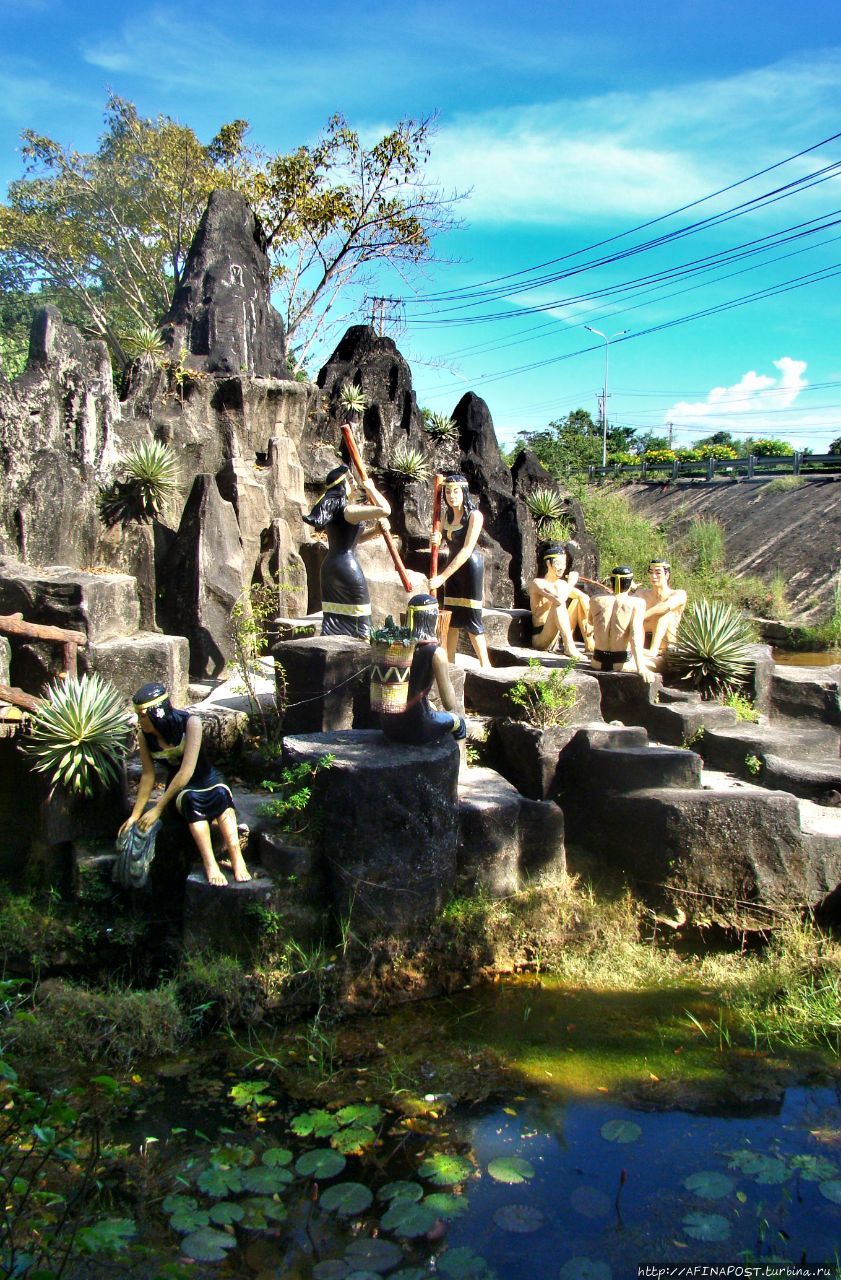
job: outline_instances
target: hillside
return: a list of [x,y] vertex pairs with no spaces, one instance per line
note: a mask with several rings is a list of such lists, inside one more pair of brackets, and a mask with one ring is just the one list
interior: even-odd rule
[[776,571],[784,574],[793,617],[806,622],[820,621],[831,609],[835,573],[841,560],[841,476],[804,479],[799,487],[776,491],[770,478],[729,482],[682,481],[672,484],[634,483],[622,488],[637,513],[673,529],[676,535],[692,520],[716,519],[725,530],[727,562],[737,575],[755,574],[769,580]]

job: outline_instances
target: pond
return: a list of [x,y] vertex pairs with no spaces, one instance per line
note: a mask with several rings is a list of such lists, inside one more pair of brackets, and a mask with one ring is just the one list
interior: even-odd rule
[[287,1035],[238,1047],[208,1079],[208,1065],[165,1080],[124,1132],[136,1147],[154,1138],[164,1182],[155,1253],[196,1260],[191,1274],[282,1280],[369,1280],[377,1274],[416,1280],[435,1274],[450,1280],[623,1280],[646,1268],[788,1261],[825,1265],[827,1277],[840,1275],[836,1250],[841,1234],[841,1095],[830,1065],[804,1058],[793,1066],[753,1053],[732,1052],[704,992],[685,988],[621,993],[572,990],[556,980],[513,980],[349,1023],[329,1047],[329,1076],[313,1039],[306,1099],[292,1102],[272,1068],[292,1052]]
[[828,666],[841,663],[841,650],[836,649],[810,652],[802,652],[788,651],[774,648],[772,652],[775,662],[781,665],[810,666]]

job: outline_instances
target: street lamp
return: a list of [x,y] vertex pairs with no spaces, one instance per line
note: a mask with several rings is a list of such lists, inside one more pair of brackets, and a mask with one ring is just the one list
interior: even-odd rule
[[607,426],[608,376],[608,367],[609,345],[612,340],[627,333],[626,329],[609,336],[598,330],[588,325],[584,325],[585,329],[605,340],[605,367],[603,397],[602,422],[603,447],[602,454],[602,467],[606,467],[606,448]]

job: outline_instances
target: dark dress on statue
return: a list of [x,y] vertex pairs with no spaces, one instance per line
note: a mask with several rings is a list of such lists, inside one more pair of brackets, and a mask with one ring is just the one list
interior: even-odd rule
[[366,580],[353,551],[362,526],[349,523],[340,511],[327,524],[328,553],[321,567],[320,576],[323,614],[322,636],[348,636],[367,639],[370,633],[371,606]]
[[[189,823],[201,821],[212,821],[234,805],[231,791],[209,759],[202,743],[199,751],[194,771],[187,783],[176,796],[175,806],[179,814]],[[178,744],[162,747],[156,734],[143,731],[143,735],[152,760],[164,763],[167,771],[167,787],[180,768],[186,742],[186,725],[190,717],[188,712],[173,709],[171,715],[182,722],[182,734]]]
[[[462,628],[475,635],[485,634],[482,618],[484,563],[477,545],[468,559],[444,584],[445,594],[443,608],[451,613],[450,625],[458,630]],[[461,524],[448,531],[445,527],[444,534],[449,544],[450,558],[458,554],[464,546],[469,517],[465,511]]]
[[[433,660],[438,644],[436,640],[418,642],[413,655],[409,678],[407,708],[399,714],[381,714],[380,721],[383,732],[392,740],[406,744],[421,745],[436,741],[454,730],[452,713],[435,711],[427,699],[434,683]],[[457,717],[459,727],[462,721]]]

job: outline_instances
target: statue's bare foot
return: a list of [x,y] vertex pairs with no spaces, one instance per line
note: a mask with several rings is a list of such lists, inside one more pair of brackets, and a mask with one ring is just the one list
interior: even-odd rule
[[229,852],[229,858],[232,871],[235,881],[241,883],[250,881],[252,877],[240,852]]
[[226,876],[215,863],[212,868],[205,868],[205,874],[210,885],[221,887],[226,887],[228,882]]

